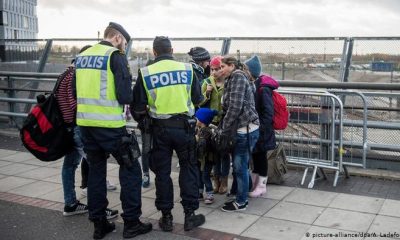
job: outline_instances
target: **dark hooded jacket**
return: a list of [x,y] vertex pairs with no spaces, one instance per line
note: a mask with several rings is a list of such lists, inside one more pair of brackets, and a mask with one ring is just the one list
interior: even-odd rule
[[259,116],[260,126],[260,134],[257,143],[253,152],[264,152],[275,149],[276,147],[275,132],[273,128],[273,121],[274,109],[273,104],[272,91],[279,87],[279,83],[274,79],[270,77],[265,75],[261,75],[255,82],[256,89],[255,96],[255,105]]
[[195,74],[200,84],[201,87],[205,79],[209,77],[210,75],[211,74],[207,73],[207,70],[203,68],[199,65],[193,61],[190,61],[191,66],[192,64],[194,74]]

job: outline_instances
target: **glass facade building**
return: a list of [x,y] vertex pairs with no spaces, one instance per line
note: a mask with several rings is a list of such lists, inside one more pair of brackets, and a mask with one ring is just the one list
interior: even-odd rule
[[[36,41],[33,40],[37,38],[38,28],[38,22],[36,10],[37,0],[0,0],[0,61],[7,62],[33,60],[38,59],[38,46]],[[28,41],[23,41],[25,39]]]

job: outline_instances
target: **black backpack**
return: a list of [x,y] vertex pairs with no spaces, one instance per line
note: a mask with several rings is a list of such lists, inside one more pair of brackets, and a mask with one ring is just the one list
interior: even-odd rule
[[21,129],[20,130],[20,137],[23,144],[27,150],[40,160],[45,161],[54,161],[64,156],[72,150],[74,145],[73,136],[73,128],[65,124],[57,101],[55,93],[58,88],[61,81],[65,77],[65,72],[60,75],[52,92],[47,95],[37,95],[37,103],[31,110],[27,117],[24,121]]

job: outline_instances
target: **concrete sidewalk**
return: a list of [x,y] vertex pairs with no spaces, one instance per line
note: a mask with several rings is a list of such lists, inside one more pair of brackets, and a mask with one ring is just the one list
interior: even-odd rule
[[[294,187],[268,185],[266,197],[249,200],[249,206],[246,211],[234,213],[221,212],[220,208],[226,199],[225,195],[216,195],[216,201],[211,205],[206,205],[202,202],[198,212],[206,215],[206,222],[201,228],[188,232],[183,232],[183,211],[180,203],[178,181],[178,171],[173,171],[172,175],[174,186],[175,206],[173,211],[175,227],[173,233],[161,233],[166,235],[170,234],[200,239],[270,239],[274,240],[321,239],[400,239],[400,201],[397,200],[326,191],[312,190]],[[42,162],[34,158],[30,153],[10,150],[0,149],[0,199],[12,203],[16,203],[60,211],[59,217],[64,218],[61,212],[63,208],[63,195],[61,181],[61,172],[62,160],[49,163]],[[157,225],[157,221],[161,215],[154,206],[155,193],[154,184],[154,175],[151,175],[151,188],[142,189],[142,217],[153,222],[156,232],[160,231]],[[118,190],[108,193],[109,207],[122,211],[119,196],[118,164],[108,163],[108,179],[118,185]],[[86,202],[86,198],[80,194],[81,190],[77,186],[76,190],[80,201]],[[121,234],[113,233],[109,239],[121,239]],[[76,186],[80,185],[80,173],[78,169],[76,180]],[[122,218],[118,217],[116,221],[122,223]]]

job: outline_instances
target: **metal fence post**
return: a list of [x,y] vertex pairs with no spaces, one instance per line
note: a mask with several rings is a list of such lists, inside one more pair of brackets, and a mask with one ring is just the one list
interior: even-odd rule
[[[10,89],[7,94],[9,98],[15,98],[14,81],[11,76],[7,76],[7,84],[9,89]],[[9,111],[13,113],[16,112],[18,112],[16,108],[16,106],[14,102],[8,102],[9,107]],[[10,120],[9,124],[11,127],[14,126],[13,121],[15,121],[15,119],[14,118],[10,116],[9,119]]]
[[129,58],[132,46],[133,41],[131,40],[130,40],[127,45],[125,51],[126,57],[129,62]]
[[342,54],[340,65],[339,79],[337,79],[341,82],[343,82],[344,76],[344,72],[347,56],[347,51],[349,39],[347,38],[345,39],[344,40]]
[[[45,46],[43,53],[41,57],[37,71],[38,73],[43,72],[44,69],[50,52],[52,47],[53,40],[52,39],[48,39]],[[39,85],[39,82],[37,81],[33,81],[30,86],[30,88],[34,89],[38,89]],[[32,104],[26,104],[25,107],[24,112],[27,113],[28,113],[30,109]],[[35,92],[30,92],[28,97],[29,99],[33,99],[35,96]]]
[[[331,128],[330,124],[328,120],[329,118],[328,113],[329,115],[329,112],[328,105],[329,107],[328,98],[323,97],[325,98],[321,98],[321,115],[320,117],[322,121],[320,122],[324,122],[326,123],[322,123],[320,127],[320,139],[324,139],[329,140],[330,136],[331,138],[331,132],[328,130]],[[329,152],[330,154],[329,147],[331,146],[325,145],[321,145],[320,147],[321,151],[321,155],[326,158],[324,159],[329,159]]]
[[231,43],[231,38],[225,38],[223,41],[221,51],[221,55],[223,56],[229,54],[230,47]]
[[349,69],[350,69],[352,58],[352,54],[354,42],[354,40],[353,38],[349,38],[349,43],[347,53],[346,62],[344,70],[343,80],[342,81],[344,82],[348,82]]

